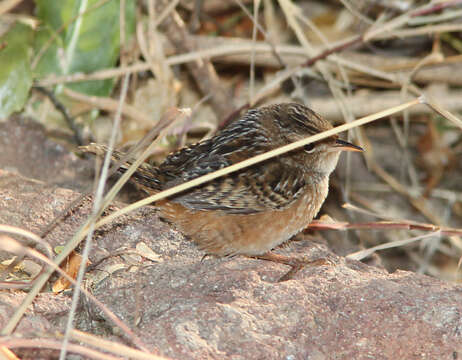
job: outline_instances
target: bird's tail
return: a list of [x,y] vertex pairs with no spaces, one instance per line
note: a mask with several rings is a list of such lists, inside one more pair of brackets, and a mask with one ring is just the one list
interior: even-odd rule
[[[156,192],[161,190],[161,184],[159,170],[157,167],[145,162],[141,164],[133,174],[131,178],[134,182],[146,191],[151,193]],[[112,150],[111,161],[115,164],[119,164],[118,173],[124,173],[133,163],[133,159],[129,157],[127,158],[126,154],[115,150]],[[93,143],[85,146],[80,146],[79,148],[82,152],[94,154],[99,157],[104,157],[108,151],[108,147],[104,145]]]

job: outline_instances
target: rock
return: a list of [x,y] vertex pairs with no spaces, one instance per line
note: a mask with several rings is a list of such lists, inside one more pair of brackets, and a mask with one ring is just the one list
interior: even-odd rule
[[[289,270],[285,265],[241,257],[219,259],[210,256],[202,260],[204,254],[172,227],[159,220],[155,208],[148,206],[123,216],[95,231],[86,282],[88,289],[134,331],[147,347],[157,354],[178,359],[206,359],[210,358],[257,359],[456,359],[462,355],[462,286],[406,271],[397,271],[393,273],[333,255],[324,244],[302,239],[276,250],[280,253],[333,258],[333,264],[326,266],[306,267],[285,283],[277,280]],[[43,236],[52,249],[65,244],[91,213],[91,200],[86,197],[45,235],[46,226],[81,194],[76,191],[59,187],[41,172],[27,171],[27,166],[14,166],[0,157],[0,223],[17,226]],[[51,293],[47,285],[24,316],[12,335],[25,338],[48,337],[54,340],[64,330],[70,305],[70,291],[58,295]],[[114,341],[127,342],[127,338],[92,300],[83,298],[76,314],[76,328]],[[0,294],[0,329],[4,326],[13,312],[25,297],[25,291],[1,289]],[[24,358],[48,358],[56,356],[57,350],[32,351],[10,348]],[[73,168],[83,166],[78,160],[54,165]],[[4,141],[6,135],[0,134],[0,154],[10,151]],[[106,212],[112,212],[125,205],[115,202]],[[11,255],[0,250],[0,261],[11,259]],[[71,159],[71,155],[63,151],[62,159]],[[42,141],[52,147],[53,143],[43,137]],[[24,158],[31,153],[21,150]],[[45,171],[56,175],[54,168]],[[65,173],[71,174],[75,170],[67,169]],[[46,152],[39,157],[47,160]]]
[[54,184],[60,187],[69,188],[76,190],[82,190],[93,183],[91,176],[93,172],[93,160],[84,160],[79,158],[73,153],[67,150],[64,146],[49,139],[43,126],[31,119],[25,117],[15,116],[4,122],[0,122],[0,168],[21,174],[27,177],[43,181],[50,184]]

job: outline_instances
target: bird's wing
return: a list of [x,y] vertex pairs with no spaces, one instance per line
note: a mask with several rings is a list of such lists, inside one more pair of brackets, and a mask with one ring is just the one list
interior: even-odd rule
[[248,214],[271,210],[281,210],[286,208],[299,198],[303,191],[305,186],[303,175],[300,169],[277,162],[258,165],[224,177],[219,178],[171,199],[173,201],[195,210],[220,210],[227,213],[240,214]]
[[159,166],[158,171],[162,176],[163,189],[165,189],[207,174],[232,164],[227,156],[213,151],[213,143],[210,139],[184,148],[168,156],[163,163]]
[[[294,202],[301,194],[305,184],[302,170],[285,162],[280,158],[269,160],[186,191],[169,199],[191,209],[200,210],[219,210],[229,213],[243,214],[260,212],[273,209],[284,209]],[[255,112],[249,111],[243,119],[231,124],[214,138],[191,146],[169,156],[159,167],[159,173],[163,175],[162,188],[165,189],[236,163],[271,149],[269,142],[272,136],[266,132],[270,131],[258,122]]]

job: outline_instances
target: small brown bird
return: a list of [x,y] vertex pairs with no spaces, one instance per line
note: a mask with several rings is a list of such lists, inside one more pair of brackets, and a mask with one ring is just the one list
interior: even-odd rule
[[[161,216],[176,225],[180,231],[194,240],[196,244],[208,254],[227,256],[240,254],[280,262],[297,269],[309,262],[302,263],[298,259],[275,254],[270,251],[307,227],[318,212],[328,193],[329,176],[336,166],[341,151],[363,151],[359,146],[340,140],[336,135],[225,176],[156,203],[161,211]],[[144,163],[133,176],[134,181],[151,194],[174,186],[257,155],[332,128],[329,122],[305,106],[294,103],[285,103],[250,110],[240,119],[232,123],[212,138],[182,149],[170,155],[157,168]],[[88,146],[85,151],[97,152],[94,147]],[[116,152],[114,156],[117,160],[122,155]]]

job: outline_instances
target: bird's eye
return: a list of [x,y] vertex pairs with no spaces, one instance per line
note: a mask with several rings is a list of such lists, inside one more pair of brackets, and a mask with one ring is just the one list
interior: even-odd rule
[[311,143],[304,146],[304,151],[308,153],[312,153],[314,151],[315,147],[313,143]]

